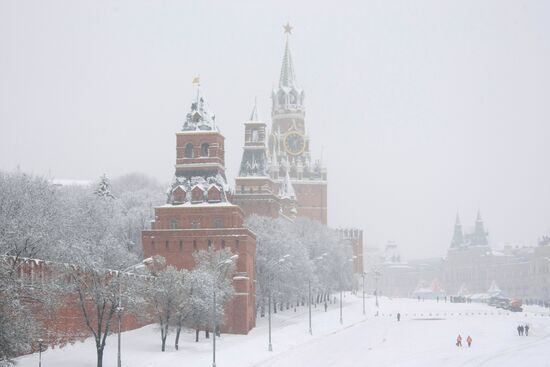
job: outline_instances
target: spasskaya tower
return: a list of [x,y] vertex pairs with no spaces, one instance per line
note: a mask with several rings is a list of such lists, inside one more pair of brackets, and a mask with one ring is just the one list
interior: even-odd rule
[[[255,108],[252,116],[256,121],[245,122],[245,146],[239,174],[236,180],[235,202],[240,204],[246,215],[255,214],[275,213],[292,217],[308,217],[327,225],[327,172],[321,161],[312,159],[310,152],[310,141],[306,131],[305,120],[304,91],[297,83],[289,43],[292,28],[288,24],[284,27],[286,39],[278,87],[272,91],[271,129],[268,134],[265,124],[260,122]],[[251,150],[256,151],[251,155]]]

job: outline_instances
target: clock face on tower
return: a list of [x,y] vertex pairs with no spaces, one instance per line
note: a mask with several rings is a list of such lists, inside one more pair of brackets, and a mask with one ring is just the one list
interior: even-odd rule
[[290,132],[285,135],[284,141],[284,147],[287,153],[294,155],[299,155],[304,152],[305,148],[305,141],[304,137],[301,133],[297,132]]

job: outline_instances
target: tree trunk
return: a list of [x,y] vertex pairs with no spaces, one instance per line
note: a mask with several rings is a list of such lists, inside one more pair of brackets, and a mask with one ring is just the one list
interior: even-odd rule
[[198,342],[199,342],[199,333],[200,331],[197,327],[196,329],[196,336],[195,341]]
[[180,324],[178,324],[176,332],[175,345],[175,349],[178,350],[178,346],[180,334],[182,327],[182,325]]
[[165,335],[161,337],[162,341],[161,351],[164,352],[165,350],[166,339],[166,335]]
[[97,349],[97,367],[102,367],[103,365],[103,348],[99,347]]
[[205,338],[208,339],[209,339],[210,336],[209,331],[208,329],[205,329]]

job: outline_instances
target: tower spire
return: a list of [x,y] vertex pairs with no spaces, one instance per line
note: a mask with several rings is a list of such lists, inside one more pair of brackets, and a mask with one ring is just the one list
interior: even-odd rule
[[295,81],[295,77],[292,59],[289,44],[289,37],[292,31],[292,28],[288,22],[284,27],[286,36],[285,49],[282,64],[279,85],[279,87],[292,87]]
[[464,237],[461,224],[460,221],[459,215],[457,210],[454,229],[453,237],[451,243],[451,248],[459,248],[463,246],[464,244]]
[[478,209],[476,220],[474,228],[474,231],[472,235],[472,245],[477,246],[487,246],[488,244],[488,233],[485,229],[484,227],[484,223],[482,219],[480,209]]
[[254,104],[249,121],[260,121],[259,119],[259,115],[257,105],[257,98],[254,99]]

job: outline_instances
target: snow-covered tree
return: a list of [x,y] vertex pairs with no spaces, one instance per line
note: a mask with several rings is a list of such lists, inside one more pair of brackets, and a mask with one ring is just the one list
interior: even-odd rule
[[300,238],[295,236],[293,232],[293,224],[283,219],[275,219],[258,216],[252,216],[247,219],[246,224],[257,236],[256,268],[257,292],[259,302],[265,309],[265,302],[268,298],[272,298],[274,303],[296,302],[303,298],[303,294],[307,289],[308,280],[312,270],[304,247]]
[[224,307],[228,300],[233,296],[234,292],[232,277],[235,269],[235,261],[234,256],[229,249],[214,251],[199,251],[194,254],[196,265],[190,274],[190,310],[182,321],[186,325],[196,330],[196,341],[198,341],[200,330],[204,330],[208,334],[212,327],[213,305],[213,297],[214,289],[216,292],[216,317],[217,323],[216,328],[223,322],[224,316]]
[[[59,256],[76,266],[72,269],[68,269],[67,273],[71,280],[68,290],[77,294],[84,321],[95,340],[97,355],[97,366],[102,367],[103,352],[119,300],[119,290],[122,290],[122,298],[126,301],[125,310],[131,309],[136,298],[135,289],[131,277],[117,277],[117,273],[111,270],[121,270],[138,262],[137,256],[129,251],[124,241],[124,237],[120,230],[119,221],[120,217],[118,204],[117,200],[105,200],[104,196],[99,196],[86,192],[76,191],[77,195],[70,198],[66,207],[67,214],[64,219],[69,232],[61,245],[65,252]],[[121,287],[118,282],[125,282]]]
[[58,197],[56,190],[46,179],[26,174],[17,171],[12,173],[0,173],[0,255],[32,258],[46,256],[51,244],[56,242],[59,234],[58,227],[56,222],[59,214],[57,203]]
[[109,198],[114,199],[115,197],[111,192],[111,185],[109,180],[105,174],[100,177],[100,178],[99,182],[96,189],[95,188],[94,194],[98,196],[98,197]]
[[137,173],[132,173],[116,178],[112,180],[112,192],[118,199],[121,218],[120,225],[125,236],[127,245],[130,251],[142,257],[143,248],[141,241],[141,230],[148,229],[154,214],[153,207],[164,204],[166,199],[162,185],[147,176]]
[[147,282],[144,290],[145,300],[151,305],[154,310],[155,316],[160,327],[161,335],[161,351],[165,351],[166,340],[169,332],[170,327],[178,317],[180,312],[187,309],[189,305],[190,286],[189,273],[186,269],[179,270],[169,265],[153,279]]
[[59,215],[58,194],[55,188],[45,179],[16,171],[12,173],[0,173],[0,361],[6,361],[10,358],[30,351],[33,342],[47,332],[34,317],[37,306],[43,308],[43,317],[54,314],[50,311],[58,304],[59,298],[56,293],[58,283],[53,281],[43,282],[35,282],[33,273],[28,269],[23,269],[28,258],[41,257],[49,257],[61,234],[57,222]]

